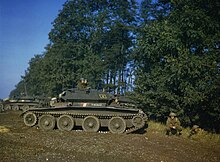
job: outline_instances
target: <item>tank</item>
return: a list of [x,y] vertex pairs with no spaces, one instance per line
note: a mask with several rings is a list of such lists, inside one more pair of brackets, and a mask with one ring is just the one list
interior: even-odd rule
[[24,111],[30,108],[38,107],[42,107],[50,104],[46,104],[46,100],[39,99],[32,97],[26,96],[22,96],[24,97],[19,97],[11,99],[7,98],[3,100],[1,104],[2,104],[2,109],[3,111],[8,110],[20,110]]
[[4,111],[3,110],[3,101],[4,100],[0,99],[0,112]]
[[[51,107],[40,108],[31,108],[27,110],[23,113],[23,119],[26,126],[32,127],[38,125],[42,129],[47,131],[57,128],[62,131],[70,131],[74,129],[79,129],[88,132],[92,132],[105,131],[118,134],[125,133],[131,133],[145,128],[147,123],[147,116],[142,110],[137,108],[134,104],[124,97],[122,97],[101,91],[94,90],[87,87],[86,88],[79,87],[77,88],[69,89],[61,93],[58,98],[53,98],[52,100]],[[123,99],[123,102],[119,102]]]

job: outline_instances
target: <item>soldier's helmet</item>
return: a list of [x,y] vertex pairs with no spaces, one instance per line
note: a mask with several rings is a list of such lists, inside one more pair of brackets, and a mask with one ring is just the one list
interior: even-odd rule
[[80,82],[83,83],[84,82],[84,78],[80,78]]
[[194,129],[192,130],[196,129],[200,127],[197,125],[193,125],[192,129]]
[[174,118],[176,115],[176,114],[172,112],[168,115],[171,117],[173,116]]

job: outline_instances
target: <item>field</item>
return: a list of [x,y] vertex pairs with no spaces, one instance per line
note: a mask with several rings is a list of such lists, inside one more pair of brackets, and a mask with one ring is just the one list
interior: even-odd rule
[[88,133],[81,131],[62,132],[58,130],[55,130],[47,132],[41,130],[36,127],[28,127],[24,125],[23,120],[20,116],[20,111],[9,111],[0,113],[0,152],[1,162],[38,161],[49,161],[53,162],[68,161],[74,161],[109,162],[115,161],[138,162],[169,162],[184,162],[189,161],[202,162],[200,161],[215,162],[220,161],[220,142],[218,138],[206,140],[198,140],[197,138],[189,139],[185,136],[177,137],[174,136],[166,137],[163,132],[154,124],[150,123],[144,134],[127,134],[117,135],[109,133]]

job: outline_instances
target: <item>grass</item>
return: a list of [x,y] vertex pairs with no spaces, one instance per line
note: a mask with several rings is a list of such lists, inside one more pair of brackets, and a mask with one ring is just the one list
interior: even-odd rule
[[161,133],[165,133],[165,128],[167,127],[163,124],[158,122],[150,121],[148,123],[148,131],[159,132]]
[[[220,134],[216,134],[210,133],[202,129],[200,129],[200,130],[197,134],[192,136],[189,138],[190,133],[190,129],[188,126],[187,128],[183,128],[181,137],[184,138],[190,139],[203,142],[209,142],[220,143]],[[163,124],[158,122],[150,121],[147,123],[149,124],[148,131],[151,131],[157,133],[164,134],[164,136],[166,132],[165,131],[166,126]]]
[[0,133],[5,133],[9,132],[9,129],[4,126],[0,126]]

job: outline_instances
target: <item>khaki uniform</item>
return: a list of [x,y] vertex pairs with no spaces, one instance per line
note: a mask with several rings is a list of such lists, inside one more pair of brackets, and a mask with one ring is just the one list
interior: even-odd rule
[[80,82],[78,82],[77,87],[77,88],[82,90],[87,89],[88,85],[88,83],[86,79],[81,78]]
[[178,118],[176,117],[173,118],[173,119],[170,117],[169,116],[166,122],[166,126],[167,126],[166,130],[166,134],[169,135],[170,135],[170,134],[172,130],[173,128],[173,130],[177,130],[178,135],[180,135],[181,130],[182,132],[182,127],[180,126],[181,124]]
[[197,134],[201,131],[201,129],[198,125],[194,125],[190,131],[189,137],[190,137]]

